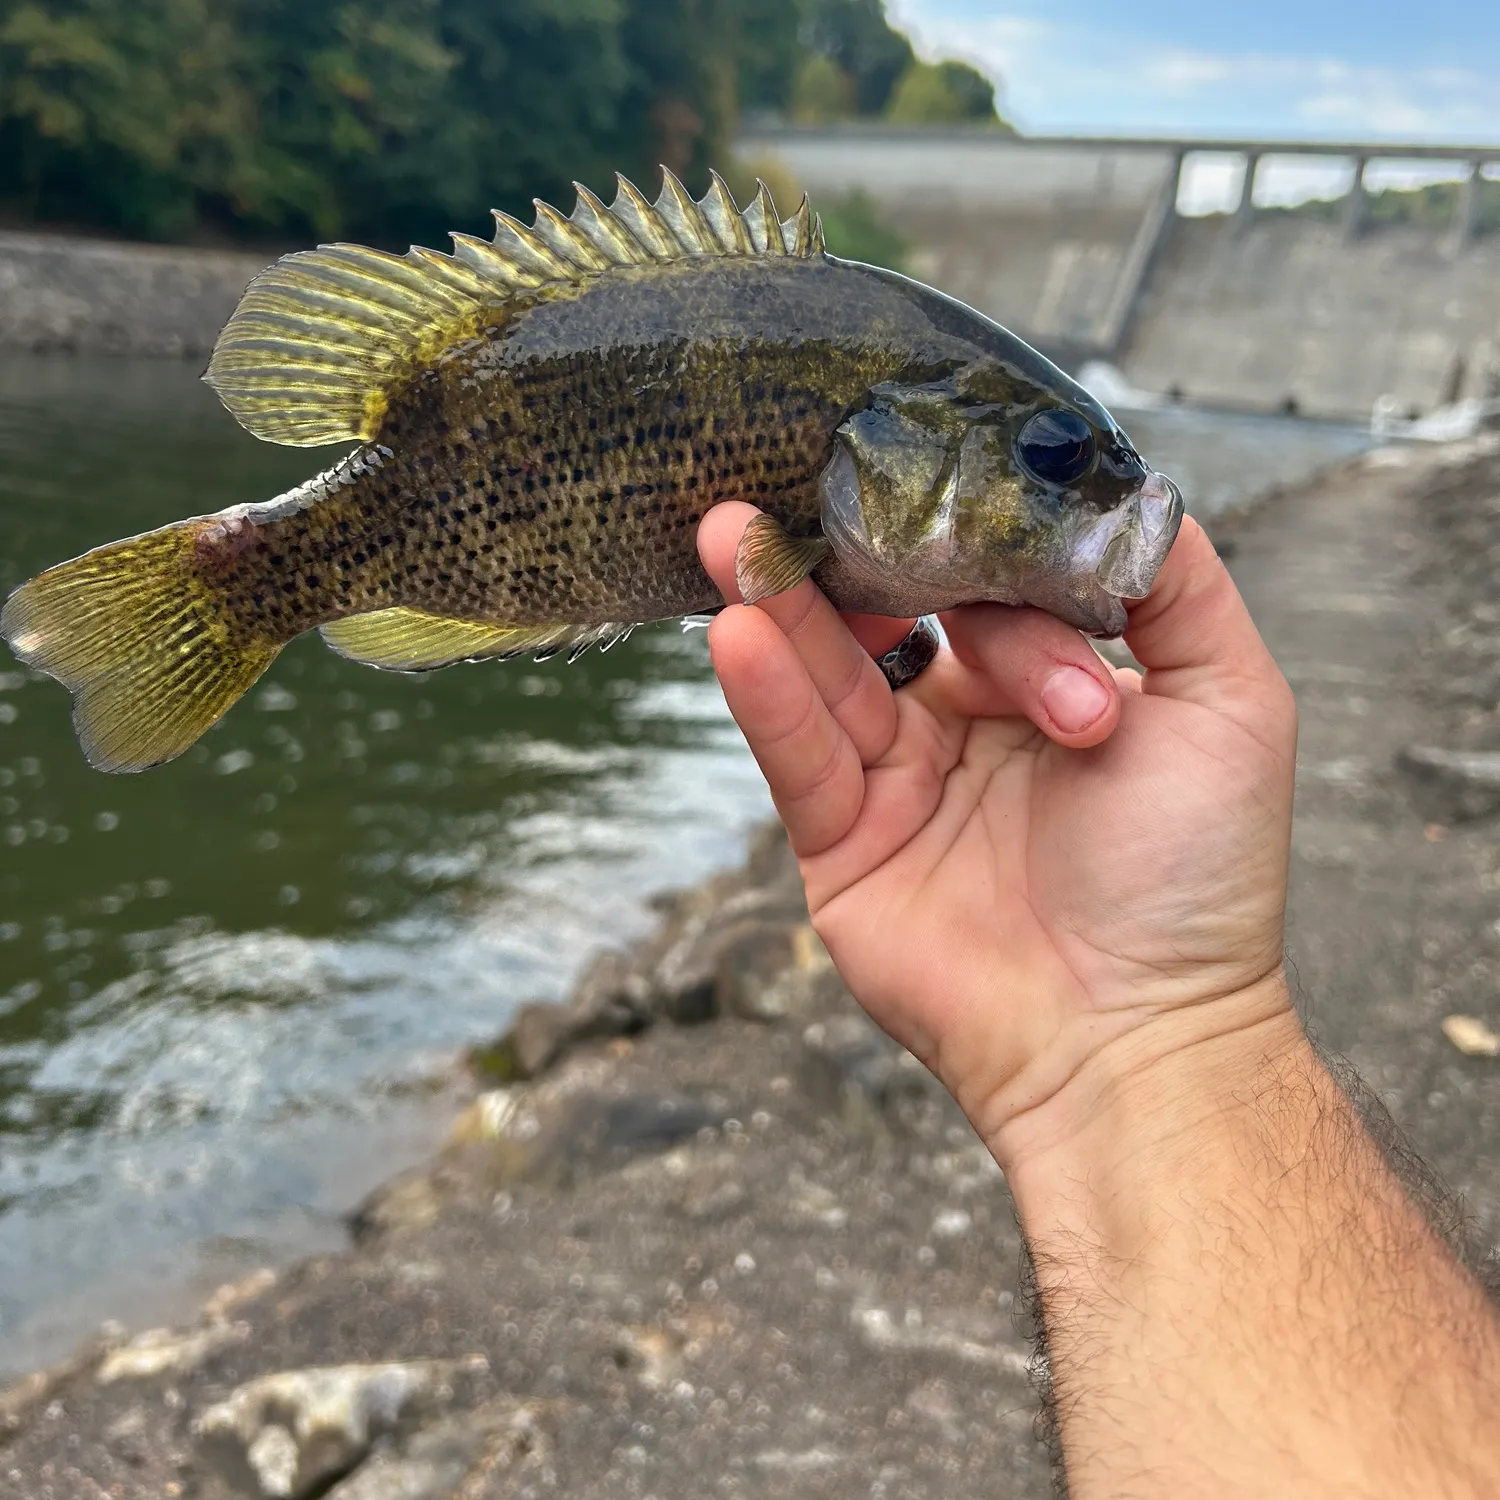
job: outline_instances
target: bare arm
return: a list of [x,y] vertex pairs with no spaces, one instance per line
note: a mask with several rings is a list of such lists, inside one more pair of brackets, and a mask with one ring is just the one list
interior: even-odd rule
[[[840,621],[809,583],[756,609],[727,609],[710,635],[727,700],[762,765],[798,853],[815,923],[857,999],[946,1082],[1008,1175],[1036,1264],[1064,1454],[1073,1494],[1086,1496],[1500,1495],[1500,1441],[1488,1416],[1500,1387],[1500,1326],[1482,1293],[1409,1200],[1297,1026],[1280,972],[1296,723],[1290,695],[1205,537],[1190,523],[1127,636],[1146,674],[1112,673],[1074,632],[1033,612],[974,608],[946,621],[953,649],[894,699],[866,655],[902,631],[888,622]],[[719,506],[699,533],[705,562],[732,599],[733,548],[750,508]]]
[[1275,993],[1223,1000],[1210,1027],[1170,1025],[1160,1037],[1138,1037],[1130,1058],[1099,1059],[1073,1082],[1077,1121],[1033,1155],[1023,1147],[1010,1178],[1031,1245],[1048,1340],[1058,1421],[1074,1495],[1477,1496],[1500,1493],[1500,1445],[1490,1415],[1500,1385],[1500,1332],[1484,1294],[1414,1207]]

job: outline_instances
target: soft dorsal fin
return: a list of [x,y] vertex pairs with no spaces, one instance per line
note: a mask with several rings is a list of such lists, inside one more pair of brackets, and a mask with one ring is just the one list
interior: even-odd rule
[[254,279],[218,339],[205,378],[240,424],[259,438],[288,445],[307,446],[375,437],[393,388],[440,352],[503,320],[507,302],[546,284],[581,284],[618,266],[661,263],[693,256],[822,256],[823,229],[805,199],[794,218],[781,222],[765,183],[743,213],[717,173],[706,196],[695,202],[675,176],[663,170],[664,189],[653,206],[622,176],[611,207],[577,183],[578,201],[569,219],[539,200],[531,228],[496,210],[496,233],[490,242],[455,233],[452,256],[416,247],[403,256],[342,243],[287,255]]

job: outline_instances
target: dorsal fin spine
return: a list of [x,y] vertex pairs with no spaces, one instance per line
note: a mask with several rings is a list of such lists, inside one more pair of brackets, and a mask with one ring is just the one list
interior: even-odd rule
[[673,239],[651,205],[631,182],[622,175],[617,174],[617,196],[610,212],[623,223],[650,258],[659,261],[668,261],[676,257]]
[[540,202],[533,227],[497,210],[492,241],[454,233],[452,256],[415,246],[403,256],[353,244],[331,244],[285,257],[253,280],[218,340],[206,378],[241,425],[264,439],[305,447],[377,435],[392,393],[411,373],[443,351],[507,319],[507,304],[545,285],[580,285],[619,266],[641,266],[699,257],[793,256],[812,259],[824,255],[823,226],[804,199],[795,216],[783,222],[763,181],[743,213],[717,172],[705,197],[695,202],[675,175],[664,170],[662,190],[654,206],[623,176],[612,207],[581,185],[571,218]]

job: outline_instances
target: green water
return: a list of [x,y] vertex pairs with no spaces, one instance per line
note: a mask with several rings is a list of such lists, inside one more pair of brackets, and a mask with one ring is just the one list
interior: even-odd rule
[[[75,750],[62,689],[0,661],[0,1366],[23,1362],[114,1308],[97,1282],[128,1290],[127,1306],[182,1270],[184,1249],[211,1237],[218,1265],[326,1235],[358,1179],[383,1175],[429,1141],[419,1088],[463,1044],[496,1031],[519,1000],[560,992],[590,952],[644,927],[643,895],[735,858],[744,829],[769,806],[708,671],[701,631],[647,630],[613,651],[576,662],[459,668],[421,679],[378,673],[335,658],[313,638],[296,642],[225,722],[178,763],[134,778],[93,773]],[[268,497],[307,476],[321,456],[273,448],[243,437],[186,367],[155,363],[23,359],[0,364],[0,593],[45,565],[100,542],[234,502]]]
[[[63,689],[0,659],[0,1369],[51,1357],[109,1313],[137,1323],[179,1311],[184,1281],[207,1281],[338,1238],[339,1215],[362,1189],[430,1149],[445,1119],[428,1090],[463,1044],[494,1034],[522,999],[560,994],[591,952],[644,929],[647,894],[733,860],[768,801],[710,678],[701,634],[660,626],[582,661],[462,667],[421,679],[380,674],[333,657],[313,638],[292,645],[243,704],[182,761],[135,778],[91,772],[74,747]],[[0,594],[39,568],[107,540],[235,502],[266,498],[308,476],[327,456],[275,449],[241,435],[188,368],[153,361],[0,360]],[[1353,432],[1172,412],[1129,421],[1142,450],[1214,508],[1360,447]]]

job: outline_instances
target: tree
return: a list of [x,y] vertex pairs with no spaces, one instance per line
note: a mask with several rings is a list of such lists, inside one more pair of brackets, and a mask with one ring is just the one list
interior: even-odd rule
[[933,124],[967,122],[1001,123],[996,112],[994,84],[970,65],[952,60],[935,63],[914,62],[898,81],[886,111],[887,119],[904,124]]
[[811,0],[803,37],[809,50],[834,62],[854,82],[856,111],[863,115],[878,115],[885,110],[898,80],[916,60],[908,38],[891,28],[885,14],[883,0]]

